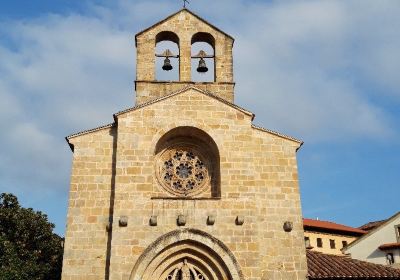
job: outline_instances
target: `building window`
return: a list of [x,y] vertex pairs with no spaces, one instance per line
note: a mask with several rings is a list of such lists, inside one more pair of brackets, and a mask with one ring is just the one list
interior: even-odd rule
[[394,258],[393,253],[387,253],[386,256],[387,264],[390,265],[394,263]]
[[304,236],[305,247],[308,248],[310,247],[310,238],[306,236],[305,238]]
[[171,130],[162,136],[158,142],[155,149],[156,177],[162,188],[169,193],[175,196],[188,197],[199,195],[210,195],[214,197],[220,197],[220,187],[219,154],[217,146],[211,137],[203,131],[193,127],[178,127]]
[[335,241],[336,240],[330,239],[330,247],[331,249],[335,249],[336,248]]
[[322,248],[323,246],[322,239],[321,238],[317,238],[317,247]]
[[396,233],[397,241],[400,242],[400,225],[396,225],[395,227]]
[[188,195],[201,189],[210,182],[209,173],[209,163],[206,157],[193,147],[179,147],[177,148],[171,148],[162,154],[159,166],[159,175],[163,184],[173,192],[182,195]]
[[348,242],[346,241],[342,241],[342,246],[343,248],[347,246],[348,244]]

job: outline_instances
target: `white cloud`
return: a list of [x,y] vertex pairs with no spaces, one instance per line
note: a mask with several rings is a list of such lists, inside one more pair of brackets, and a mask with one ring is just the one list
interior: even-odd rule
[[112,113],[133,104],[134,53],[133,40],[129,32],[117,29],[96,18],[77,15],[62,16],[50,15],[39,20],[7,22],[3,25],[6,38],[0,45],[0,53],[3,61],[0,67],[0,128],[2,132],[2,152],[0,156],[1,178],[0,189],[7,190],[30,189],[33,185],[37,190],[54,189],[65,189],[69,182],[68,178],[71,154],[63,137],[73,132],[101,125],[112,121]]
[[[356,1],[286,1],[282,2],[216,1],[191,2],[194,11],[236,37],[234,53],[235,57],[236,102],[252,110],[257,114],[256,123],[299,137],[307,141],[345,141],[366,137],[374,139],[392,135],[395,116],[388,113],[382,105],[371,102],[371,96],[378,94],[390,96],[396,101],[400,88],[398,77],[400,40],[398,32],[400,8],[396,1],[388,1],[382,6],[373,1],[364,1],[362,6]],[[0,128],[8,133],[2,134],[2,153],[0,166],[9,170],[1,174],[3,182],[14,180],[20,186],[35,184],[47,188],[52,184],[59,184],[64,189],[68,183],[70,153],[63,138],[66,134],[100,125],[112,121],[112,113],[133,105],[133,87],[135,59],[134,34],[174,11],[171,3],[164,1],[135,1],[121,0],[89,6],[87,14],[47,15],[37,19],[1,23],[0,32],[5,39],[0,42],[0,54],[2,61],[0,67]],[[30,167],[36,171],[16,179],[18,173]],[[362,87],[366,81],[378,90],[371,92]]]
[[[253,14],[253,20],[245,22],[241,25],[235,51],[236,59],[237,100],[251,107],[258,117],[256,121],[271,127],[302,138],[308,142],[340,140],[345,141],[366,137],[370,139],[383,139],[393,136],[393,118],[399,117],[388,114],[382,105],[371,103],[371,91],[366,86],[390,84],[396,88],[395,92],[399,92],[398,79],[384,73],[399,73],[400,63],[396,60],[398,53],[388,48],[381,49],[385,55],[381,57],[374,46],[381,46],[379,33],[383,25],[375,26],[368,21],[370,17],[378,20],[384,18],[390,30],[392,25],[400,25],[400,19],[393,15],[389,21],[385,13],[374,10],[374,4],[364,1],[362,9],[356,9],[352,1],[290,1],[267,5],[262,9],[246,11],[244,17]],[[400,36],[385,37],[388,45],[400,47]],[[372,68],[364,65],[373,59],[377,61]],[[387,2],[394,9],[400,10],[394,2]],[[386,61],[388,57],[396,58],[391,64]],[[378,91],[387,92],[387,88],[381,86]]]

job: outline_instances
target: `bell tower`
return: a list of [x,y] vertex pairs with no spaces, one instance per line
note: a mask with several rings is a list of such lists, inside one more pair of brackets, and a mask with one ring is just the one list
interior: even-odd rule
[[[135,40],[137,51],[137,58],[135,87],[136,93],[136,106],[191,85],[206,91],[209,91],[230,102],[234,103],[233,61],[232,50],[234,41],[232,37],[185,8],[135,35]],[[170,72],[177,71],[176,79],[166,79],[155,74],[160,71]],[[167,48],[159,50],[155,47],[161,42],[168,42],[177,47],[173,50]],[[200,43],[210,46],[206,49],[195,47]],[[162,59],[162,65],[157,65],[157,60]],[[201,77],[208,77],[207,81],[201,81]],[[199,73],[200,80],[193,77]]]

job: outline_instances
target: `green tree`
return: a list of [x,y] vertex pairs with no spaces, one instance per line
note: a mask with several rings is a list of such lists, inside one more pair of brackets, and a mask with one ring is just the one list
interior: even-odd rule
[[0,280],[52,280],[61,279],[62,255],[63,251],[62,246],[63,239],[53,232],[54,224],[50,223],[46,215],[39,211],[35,211],[31,208],[25,208],[21,207],[16,196],[5,193],[0,194]]

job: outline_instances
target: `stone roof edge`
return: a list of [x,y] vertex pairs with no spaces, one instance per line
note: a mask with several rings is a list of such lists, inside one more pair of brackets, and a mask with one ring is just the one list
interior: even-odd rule
[[115,122],[109,124],[101,126],[91,129],[86,130],[72,134],[66,137],[65,137],[68,143],[68,140],[82,135],[87,134],[98,131],[103,129],[110,128],[114,126],[115,126]]
[[220,32],[230,38],[234,41],[235,40],[233,37],[207,21],[193,12],[186,8],[183,8],[181,9],[167,17],[162,20],[161,20],[147,28],[139,32],[135,35],[135,46],[137,42],[137,37],[142,34],[155,27],[165,22],[179,13],[183,11],[186,11],[201,21],[210,26],[219,32]]
[[347,247],[342,248],[341,251],[344,252],[360,242],[361,241],[370,236],[380,229],[385,226],[400,215],[400,211],[399,211],[389,218],[383,223],[379,226],[371,230],[346,246]]
[[255,115],[251,112],[243,108],[224,99],[208,91],[203,90],[191,85],[186,87],[185,87],[169,94],[156,98],[144,103],[138,105],[119,112],[115,114],[114,113],[114,118],[119,115],[139,109],[153,104],[169,98],[173,96],[177,95],[191,89],[195,90],[199,92],[215,99],[227,105],[244,113],[252,117],[252,121],[254,119]]
[[299,144],[301,144],[300,145],[299,149],[304,143],[303,141],[295,138],[278,132],[262,127],[252,124],[252,128],[265,132],[269,133],[282,138],[293,141]]

